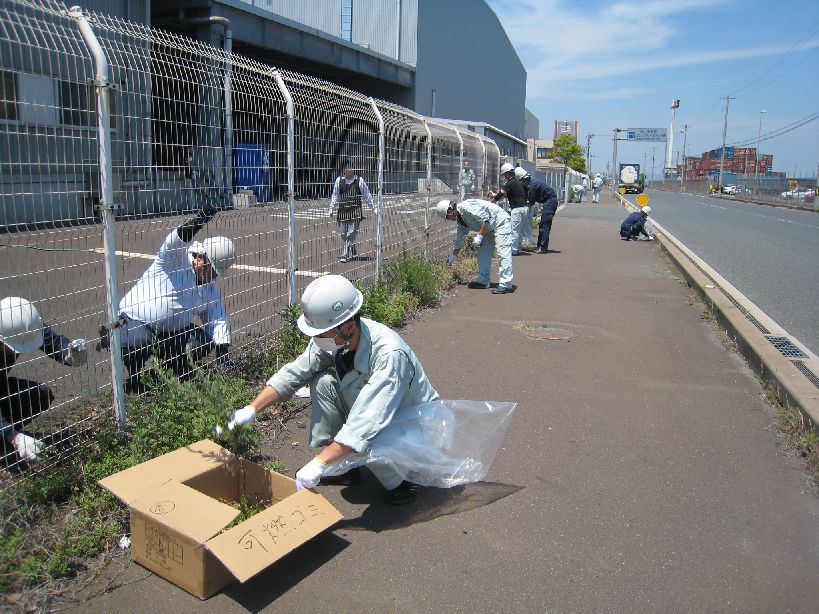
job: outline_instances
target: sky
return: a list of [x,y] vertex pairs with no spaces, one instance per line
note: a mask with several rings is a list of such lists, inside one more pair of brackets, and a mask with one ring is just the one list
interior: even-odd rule
[[[726,96],[730,96],[726,143],[755,147],[761,124],[760,153],[773,155],[773,170],[815,177],[819,163],[819,1],[815,0],[635,0],[604,3],[596,0],[487,0],[504,27],[527,72],[527,107],[540,121],[540,137],[552,139],[554,119],[579,121],[579,143],[586,147],[586,135],[591,133],[592,171],[604,170],[612,162],[614,128],[670,128],[672,99],[679,99],[673,141],[674,158],[680,157],[685,142],[686,155],[698,155],[721,146],[725,118]],[[645,164],[650,170],[653,146],[655,175],[659,178],[665,157],[665,143],[618,142],[618,160]],[[812,117],[817,119],[777,136],[765,133],[778,132]],[[681,133],[687,123],[687,138]]]

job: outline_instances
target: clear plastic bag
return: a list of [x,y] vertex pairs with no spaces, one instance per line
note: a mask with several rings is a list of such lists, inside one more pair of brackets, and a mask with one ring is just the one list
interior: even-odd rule
[[461,400],[440,400],[400,410],[389,424],[371,442],[371,449],[365,454],[351,454],[329,468],[325,474],[329,476],[342,474],[357,466],[375,464],[388,465],[406,480],[420,485],[447,488],[480,481],[485,477],[505,434],[517,403]]

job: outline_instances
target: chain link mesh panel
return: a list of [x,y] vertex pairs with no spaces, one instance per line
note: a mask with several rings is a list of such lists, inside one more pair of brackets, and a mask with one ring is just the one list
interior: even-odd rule
[[[455,228],[431,212],[440,198],[457,198],[462,154],[475,171],[475,192],[497,188],[499,157],[494,141],[420,116],[406,109],[309,76],[279,70],[210,45],[101,14],[85,15],[109,63],[108,83],[95,82],[96,66],[72,16],[56,1],[6,1],[0,7],[0,72],[3,78],[0,135],[0,245],[5,265],[0,275],[0,298],[21,297],[32,301],[50,331],[42,351],[10,352],[4,341],[3,386],[4,428],[27,431],[51,446],[53,461],[80,445],[94,418],[111,413],[111,357],[99,328],[121,325],[126,375],[134,376],[152,351],[185,378],[194,366],[185,360],[193,354],[208,365],[228,342],[233,351],[273,337],[286,322],[279,316],[319,274],[340,273],[366,286],[377,277],[377,249],[385,260],[422,247],[427,257],[438,258],[449,252]],[[104,238],[98,207],[102,200],[96,95],[100,85],[112,108],[110,154],[115,212],[116,289],[106,287]],[[5,468],[18,466],[20,458],[6,430],[0,444]],[[68,343],[86,339],[88,363],[70,366]],[[361,215],[338,220],[342,204],[361,195]],[[107,322],[106,307],[109,292],[119,301],[120,322]],[[288,99],[292,99],[293,154],[288,154]],[[140,381],[127,377],[127,390],[140,393]],[[344,179],[345,161],[361,182]],[[357,185],[352,193],[345,187],[333,198],[334,186]],[[287,186],[290,172],[295,176],[292,194]]]

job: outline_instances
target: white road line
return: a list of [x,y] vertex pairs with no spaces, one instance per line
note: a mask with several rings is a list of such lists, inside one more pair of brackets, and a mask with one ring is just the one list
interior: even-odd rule
[[[742,210],[734,208],[730,208],[710,203],[703,203],[707,206],[731,212],[735,212],[744,215],[759,217],[767,220],[799,225],[810,229],[819,230],[819,226],[810,225],[798,221],[776,218],[751,211]],[[696,195],[703,199],[707,199],[708,196]],[[805,213],[815,215],[814,213],[809,212],[797,212],[798,213]]]
[[[252,265],[234,264],[231,268],[256,272],[261,272],[279,274],[286,274],[288,270],[280,268],[259,266]],[[156,260],[156,255],[135,252],[115,251],[115,255],[127,258],[137,258],[151,260]],[[309,271],[297,270],[295,274],[302,277],[320,277],[328,274],[327,272]],[[91,248],[89,251],[100,254],[105,253],[103,248]]]

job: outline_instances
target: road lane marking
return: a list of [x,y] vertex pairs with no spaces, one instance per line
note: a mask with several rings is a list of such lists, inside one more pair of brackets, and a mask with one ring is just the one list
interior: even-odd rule
[[[261,272],[279,274],[286,274],[287,270],[282,268],[259,266],[251,265],[235,264],[230,268],[257,272]],[[156,260],[156,255],[124,251],[116,251],[115,255],[126,258],[135,258],[151,260]],[[329,274],[324,272],[301,270],[296,270],[295,275],[303,277],[319,277]],[[90,252],[101,254],[105,253],[104,248],[89,248]]]

